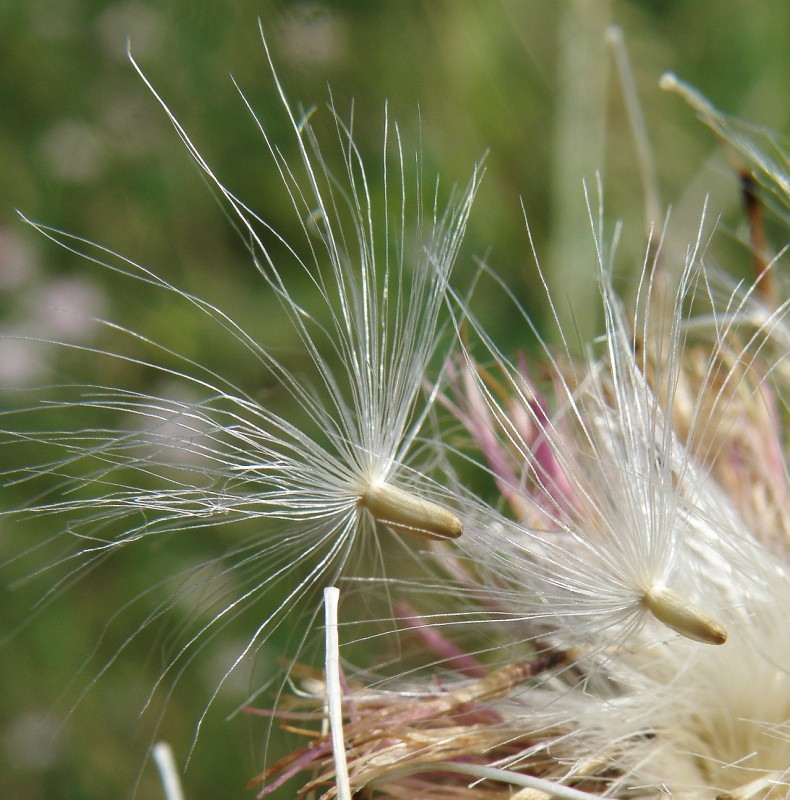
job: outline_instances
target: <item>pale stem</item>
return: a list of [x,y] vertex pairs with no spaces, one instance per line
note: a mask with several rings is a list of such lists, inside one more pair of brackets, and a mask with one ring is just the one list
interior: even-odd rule
[[152,751],[152,756],[159,773],[165,795],[166,800],[184,800],[184,796],[180,781],[178,768],[176,764],[172,749],[168,743],[164,742],[158,742],[154,747]]
[[337,800],[351,800],[351,796],[343,731],[342,696],[340,672],[338,628],[338,612],[339,590],[335,587],[326,587],[324,591],[325,613],[325,663],[327,702],[336,778]]
[[414,767],[408,767],[390,772],[381,781],[386,781],[395,779],[419,772],[430,771],[455,772],[479,778],[501,782],[514,786],[524,787],[544,792],[551,798],[562,798],[562,800],[603,800],[602,796],[575,789],[549,780],[526,774],[514,772],[503,769],[474,764],[441,761],[425,763]]

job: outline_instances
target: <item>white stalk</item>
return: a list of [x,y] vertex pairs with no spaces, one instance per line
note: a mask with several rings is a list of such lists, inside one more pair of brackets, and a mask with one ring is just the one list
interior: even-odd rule
[[180,780],[178,768],[176,764],[172,749],[167,742],[157,742],[152,751],[152,756],[159,772],[166,800],[184,800],[184,796]]
[[325,668],[328,713],[335,769],[337,794],[338,800],[351,800],[351,796],[343,732],[342,691],[340,672],[338,624],[338,613],[339,591],[336,587],[326,587],[324,591],[325,613],[325,635],[326,639]]

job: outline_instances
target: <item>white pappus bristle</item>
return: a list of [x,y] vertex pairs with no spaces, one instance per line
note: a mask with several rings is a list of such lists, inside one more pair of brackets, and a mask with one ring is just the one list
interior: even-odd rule
[[[79,237],[33,223],[42,234],[98,266],[143,284],[195,314],[273,383],[285,413],[277,413],[256,387],[244,388],[148,336],[105,320],[100,323],[116,335],[116,350],[49,343],[147,371],[175,388],[171,396],[101,383],[60,387],[59,394],[70,398],[17,409],[4,437],[8,446],[19,441],[42,443],[43,461],[3,475],[9,486],[29,485],[30,503],[3,516],[49,518],[66,551],[50,569],[63,572],[50,592],[53,596],[123,549],[221,524],[225,530],[242,532],[219,558],[171,577],[162,604],[145,616],[121,649],[181,601],[192,609],[153,691],[175,681],[217,629],[254,606],[262,611],[245,644],[239,648],[199,715],[198,732],[205,713],[230,675],[253,659],[276,629],[316,618],[311,598],[342,577],[350,562],[370,556],[382,563],[380,538],[395,534],[443,539],[458,537],[464,529],[450,490],[441,484],[442,448],[432,441],[426,425],[435,398],[425,387],[429,367],[449,326],[441,322],[447,287],[481,175],[477,167],[465,188],[449,190],[446,208],[439,207],[440,185],[423,186],[420,155],[406,156],[398,129],[385,114],[382,151],[383,197],[374,196],[351,128],[330,103],[329,113],[343,172],[336,176],[325,159],[308,116],[293,111],[269,61],[301,163],[289,163],[239,89],[298,218],[304,241],[287,243],[260,216],[225,187],[134,59],[130,61],[161,107],[193,159],[229,209],[247,244],[256,270],[280,305],[308,364],[293,370],[263,344],[268,321],[258,330],[244,329],[228,312],[177,287],[145,267]],[[48,413],[71,410],[114,415],[112,427],[76,421],[73,430],[47,430]],[[297,299],[294,288],[305,277],[314,290],[312,306]],[[142,594],[121,611],[146,605]],[[99,677],[116,659],[117,654],[98,666]],[[292,657],[303,647],[307,632],[294,643]]]

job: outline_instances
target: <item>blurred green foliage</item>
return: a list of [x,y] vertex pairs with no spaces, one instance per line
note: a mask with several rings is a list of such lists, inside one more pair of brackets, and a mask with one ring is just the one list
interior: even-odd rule
[[[786,126],[788,6],[780,0],[679,2],[393,0],[389,2],[147,2],[140,0],[0,0],[0,327],[38,336],[44,299],[77,286],[77,307],[145,334],[255,392],[263,379],[238,349],[229,352],[199,316],[52,244],[19,221],[13,210],[123,254],[227,311],[265,345],[297,354],[298,342],[287,327],[272,326],[277,304],[253,269],[245,245],[205,185],[163,113],[127,60],[126,44],[222,181],[288,240],[298,227],[256,126],[231,80],[233,76],[277,145],[295,157],[294,144],[266,62],[256,22],[259,16],[290,102],[318,109],[317,126],[328,128],[328,86],[339,115],[347,120],[354,100],[354,137],[369,163],[373,192],[377,192],[385,101],[408,149],[420,147],[426,184],[439,173],[443,188],[466,182],[475,163],[486,154],[487,173],[457,270],[461,284],[484,256],[538,321],[546,313],[520,207],[522,199],[544,268],[561,305],[574,307],[580,329],[595,331],[594,258],[581,181],[601,170],[609,223],[626,218],[619,266],[640,265],[644,246],[643,194],[622,101],[602,38],[607,24],[617,21],[624,29],[653,145],[662,200],[674,203],[679,238],[696,228],[704,194],[712,189],[711,218],[721,215],[722,262],[739,260],[729,246],[741,227],[736,185],[710,134],[679,99],[658,90],[660,73],[672,69],[728,112],[778,130]],[[151,731],[137,719],[162,662],[155,636],[128,648],[66,719],[61,694],[99,641],[96,657],[77,680],[79,686],[117,651],[143,614],[103,631],[109,609],[115,609],[186,564],[223,555],[223,535],[207,532],[184,542],[126,554],[37,609],[48,575],[16,587],[4,576],[0,599],[3,643],[0,660],[0,798],[104,798],[130,794],[140,776],[139,797],[161,796],[154,769],[143,765]],[[204,727],[184,780],[189,799],[250,796],[244,784],[260,767],[265,725],[241,715],[225,720],[250,688],[242,684],[223,693]],[[170,698],[160,733],[184,758],[202,703],[221,674],[228,644],[243,640],[255,620],[246,617],[201,652]],[[157,377],[132,364],[104,364],[86,354],[48,355],[30,351],[19,356],[31,382],[52,383],[88,379],[102,368],[102,380],[154,391]],[[505,350],[529,345],[522,324],[488,304],[484,291],[476,306]],[[23,549],[11,522],[0,529],[0,563]],[[17,576],[44,566],[58,548],[46,547],[10,570]],[[118,349],[114,331],[107,329],[78,342]],[[23,501],[22,490],[5,489],[4,506]],[[276,654],[266,653],[265,675],[276,670]],[[1,341],[3,364],[12,361],[11,344]],[[0,401],[10,408],[20,395],[6,391]]]

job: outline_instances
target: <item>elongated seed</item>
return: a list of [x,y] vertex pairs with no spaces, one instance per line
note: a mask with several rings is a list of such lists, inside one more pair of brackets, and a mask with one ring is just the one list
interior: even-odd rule
[[404,490],[385,483],[378,483],[369,486],[360,497],[359,502],[379,522],[386,525],[395,531],[435,539],[456,539],[463,533],[463,523],[453,512],[444,507],[414,495]]
[[649,589],[644,596],[644,604],[654,617],[667,626],[678,633],[692,640],[702,643],[720,645],[727,641],[727,632],[725,628],[703,611],[669,589],[660,586]]

